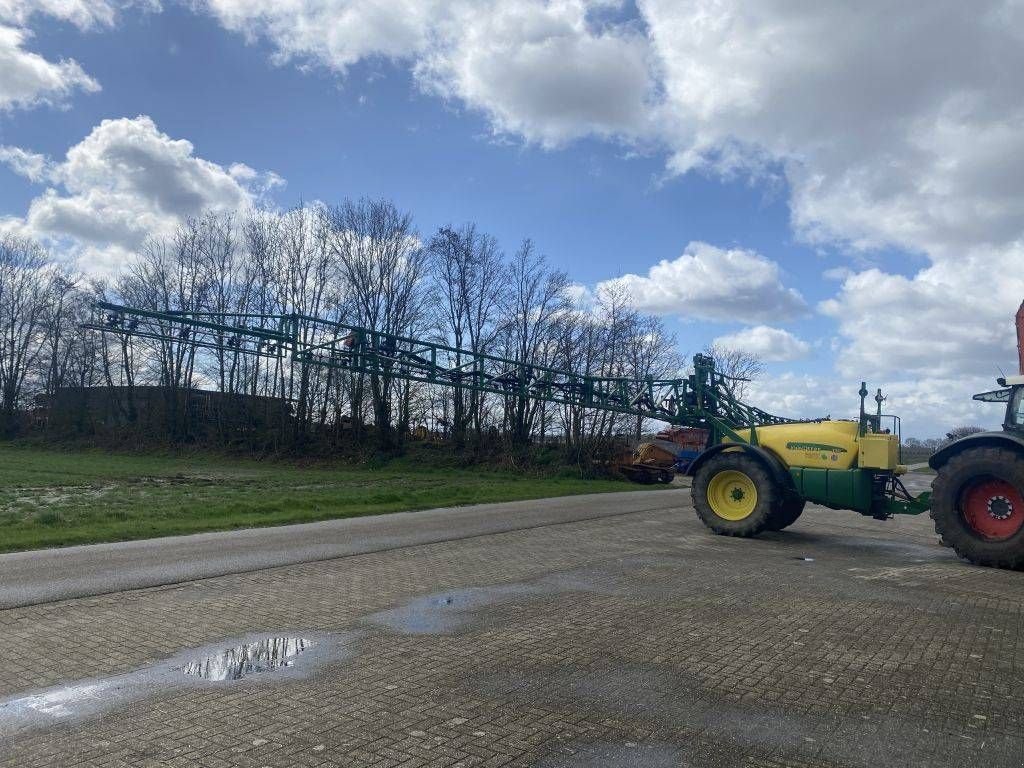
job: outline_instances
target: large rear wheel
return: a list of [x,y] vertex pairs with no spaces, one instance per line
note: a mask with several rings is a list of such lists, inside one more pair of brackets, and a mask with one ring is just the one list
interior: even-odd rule
[[775,531],[780,531],[791,525],[799,518],[803,511],[806,503],[806,500],[798,496],[794,495],[786,495],[783,499],[778,508],[773,514],[766,527],[766,530]]
[[768,469],[757,459],[737,451],[718,453],[698,469],[693,482],[692,495],[696,512],[704,524],[717,534],[745,537],[754,536],[767,528],[780,501],[781,492]]
[[1004,448],[977,448],[966,450],[954,456],[940,469],[933,483],[932,517],[941,540],[953,548],[961,557],[980,565],[1017,569],[1024,569],[1024,457],[1018,451]]

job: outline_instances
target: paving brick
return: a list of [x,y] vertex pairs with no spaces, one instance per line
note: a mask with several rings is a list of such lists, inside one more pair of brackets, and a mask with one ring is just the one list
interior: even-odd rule
[[[575,766],[579,765],[796,766],[1020,766],[1024,751],[1024,658],[1021,639],[1024,574],[971,567],[938,545],[925,519],[873,522],[848,513],[811,509],[788,531],[749,541],[710,536],[685,508],[573,523],[0,612],[5,655],[0,672],[0,697],[87,678],[123,674],[193,648],[252,633],[361,632],[347,656],[329,660],[303,677],[268,674],[233,683],[163,687],[99,715],[27,731],[0,742],[0,765],[185,766]],[[525,587],[494,592],[442,631],[410,635],[375,623],[368,617],[430,594],[501,585]]]

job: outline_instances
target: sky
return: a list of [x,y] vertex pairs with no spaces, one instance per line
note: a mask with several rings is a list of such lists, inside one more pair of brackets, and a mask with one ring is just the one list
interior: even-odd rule
[[934,437],[959,424],[998,425],[1000,409],[969,399],[1017,367],[1012,316],[1024,292],[1024,0],[847,3],[808,0],[273,0],[0,0],[0,230],[35,237],[71,268],[90,275],[116,275],[146,238],[203,211],[382,195],[411,213],[424,237],[441,225],[474,222],[512,252],[526,236],[587,292],[621,284],[637,308],[661,316],[685,353],[715,342],[756,353],[768,362],[765,375],[752,386],[750,402],[788,417],[853,416],[861,379],[889,394],[885,409],[902,416],[905,436]]

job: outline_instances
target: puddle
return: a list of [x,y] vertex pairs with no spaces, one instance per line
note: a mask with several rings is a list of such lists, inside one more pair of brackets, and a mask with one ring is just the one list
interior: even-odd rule
[[[607,595],[635,596],[638,592],[659,593],[644,586],[637,586],[627,572],[629,565],[635,561],[640,562],[642,558],[624,558],[616,563],[607,564],[599,568],[586,567],[549,575],[527,582],[518,582],[482,587],[461,588],[415,598],[405,604],[368,615],[362,620],[404,634],[418,635],[451,633],[465,629],[474,621],[476,612],[500,604],[573,592]],[[661,558],[652,558],[651,563],[680,562]]]
[[191,649],[159,662],[117,675],[78,681],[31,692],[0,700],[0,744],[20,731],[47,727],[57,722],[76,721],[128,706],[155,693],[208,685],[212,683],[245,685],[250,675],[266,673],[266,678],[281,681],[305,678],[323,663],[347,658],[352,655],[352,648],[364,635],[360,632],[324,633],[319,631],[293,635],[280,633],[237,637],[220,644]]
[[491,587],[460,589],[418,598],[402,606],[373,614],[367,617],[368,621],[405,634],[438,634],[458,630],[470,621],[472,612],[499,602],[512,600],[518,597],[541,594],[545,591],[535,585],[514,584]]
[[259,641],[228,648],[218,653],[186,663],[180,669],[186,674],[213,681],[238,680],[250,674],[260,673],[291,666],[295,663],[295,657],[314,645],[310,640],[294,637],[271,637]]
[[94,683],[68,686],[15,700],[15,704],[20,706],[28,711],[58,719],[70,716],[78,707],[99,701],[113,686],[108,682]]

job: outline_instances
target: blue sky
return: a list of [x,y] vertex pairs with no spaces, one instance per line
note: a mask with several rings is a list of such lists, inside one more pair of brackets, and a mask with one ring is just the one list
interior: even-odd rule
[[[381,16],[355,0],[297,4],[287,16],[275,15],[273,3],[226,1],[122,7],[111,0],[75,0],[76,13],[54,4],[22,5],[16,0],[0,26],[25,33],[7,52],[15,63],[75,63],[78,69],[34,83],[0,81],[0,143],[8,152],[0,171],[0,224],[41,238],[86,272],[130,259],[130,239],[82,239],[61,223],[68,209],[108,218],[113,204],[126,206],[124,216],[173,217],[167,205],[153,211],[105,166],[64,160],[70,148],[108,154],[114,138],[96,129],[106,120],[150,118],[151,124],[124,123],[116,141],[142,136],[155,151],[186,139],[192,151],[165,163],[156,154],[154,179],[172,167],[225,186],[211,205],[247,198],[271,172],[284,181],[264,193],[276,204],[384,195],[411,212],[424,235],[445,223],[475,222],[511,251],[526,236],[577,282],[592,288],[625,275],[639,308],[660,313],[688,352],[724,336],[776,359],[756,391],[764,406],[799,415],[849,415],[861,377],[891,390],[913,433],[936,434],[960,422],[996,418],[969,403],[969,391],[987,387],[998,365],[1010,370],[1014,360],[1009,316],[1024,294],[1021,269],[994,287],[991,272],[1020,262],[1024,183],[1005,180],[1005,160],[1018,146],[1024,105],[975,73],[919,75],[862,71],[857,60],[928,60],[943,40],[919,40],[913,29],[932,20],[907,15],[907,38],[882,36],[878,50],[858,50],[846,39],[851,19],[827,3],[800,16],[780,0],[754,12],[732,3],[593,4],[578,0],[516,0],[452,19],[458,4],[402,2],[408,12]],[[786,36],[807,61],[758,60],[766,28]],[[701,15],[728,11],[728,40],[695,34]],[[966,137],[984,132],[1005,144],[1006,156],[982,157]],[[970,95],[979,105],[951,122],[948,105],[954,95]],[[44,155],[45,174],[29,175],[12,154]],[[962,225],[960,210],[992,210],[991,221]],[[979,48],[1004,33],[975,21]],[[869,4],[858,24],[886,16],[885,4]],[[949,36],[965,21],[949,10]],[[239,162],[253,171],[252,178],[227,170]],[[892,91],[875,100],[863,94],[871,88]],[[457,40],[444,38],[454,23],[462,30]],[[672,269],[649,273],[663,259]]]

